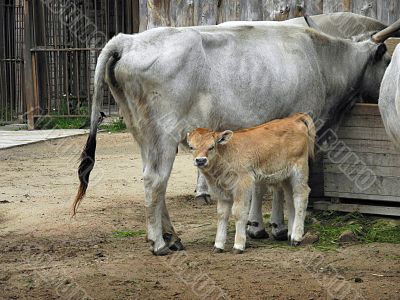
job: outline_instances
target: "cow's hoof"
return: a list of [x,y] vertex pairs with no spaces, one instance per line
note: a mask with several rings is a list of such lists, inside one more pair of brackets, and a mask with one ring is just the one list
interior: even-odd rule
[[275,240],[279,241],[283,241],[288,240],[288,229],[283,227],[281,228],[274,228],[273,226],[272,231],[272,235]]
[[220,248],[218,248],[214,246],[212,252],[215,253],[223,253],[224,250]]
[[241,254],[245,251],[240,249],[234,248],[233,248],[232,251],[233,254]]
[[211,200],[211,196],[208,194],[202,194],[195,197],[195,202],[200,205],[208,205],[212,204]]
[[293,240],[291,241],[291,245],[296,247],[301,245],[301,241],[297,241]]
[[246,231],[248,236],[253,239],[267,239],[269,236],[265,229],[259,229],[249,226]]
[[176,241],[171,245],[170,244],[169,249],[173,251],[180,251],[184,250],[184,247],[180,240],[180,239]]
[[156,256],[163,256],[171,254],[172,252],[169,248],[168,246],[164,246],[164,247],[156,251],[153,250],[153,254]]

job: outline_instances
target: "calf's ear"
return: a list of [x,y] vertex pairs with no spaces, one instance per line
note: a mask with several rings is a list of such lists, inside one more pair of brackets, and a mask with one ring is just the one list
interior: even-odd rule
[[219,134],[217,141],[217,144],[223,145],[227,143],[231,138],[233,136],[233,132],[229,130],[227,130]]

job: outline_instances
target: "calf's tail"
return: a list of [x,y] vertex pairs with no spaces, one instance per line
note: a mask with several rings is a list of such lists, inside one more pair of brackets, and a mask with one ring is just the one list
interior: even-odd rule
[[77,194],[73,203],[72,210],[72,215],[75,215],[81,201],[85,195],[88,186],[90,174],[94,166],[95,162],[96,141],[97,129],[102,120],[105,115],[100,111],[105,85],[105,76],[107,75],[110,80],[115,79],[114,74],[104,74],[107,72],[112,72],[115,65],[119,58],[118,52],[113,50],[109,42],[101,52],[98,59],[95,71],[94,82],[94,92],[92,106],[90,132],[87,141],[80,158],[80,164],[78,170],[78,175],[80,183]]
[[299,120],[301,120],[306,126],[308,130],[308,154],[309,158],[313,159],[315,154],[315,146],[316,130],[312,117],[309,115],[304,113],[300,113],[302,114],[299,114]]

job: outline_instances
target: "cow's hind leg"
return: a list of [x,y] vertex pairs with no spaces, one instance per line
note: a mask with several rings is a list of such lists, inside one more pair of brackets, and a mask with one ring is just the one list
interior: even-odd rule
[[254,184],[252,192],[252,196],[251,200],[249,216],[248,220],[247,233],[250,238],[257,239],[268,238],[268,234],[265,229],[263,221],[262,208],[262,202],[265,195],[267,191],[267,185],[263,181],[259,181]]
[[273,236],[275,240],[286,240],[287,238],[288,230],[284,223],[284,194],[283,190],[281,186],[272,186],[272,210],[270,220],[270,225]]
[[165,230],[172,231],[172,225],[165,219],[167,219],[165,201],[165,195],[168,181],[175,157],[177,144],[170,143],[159,140],[157,145],[146,145],[142,144],[141,147],[144,169],[143,173],[145,190],[145,203],[146,211],[147,233],[147,239],[151,242],[153,254],[158,255],[164,255],[170,253],[169,245],[164,241],[163,234],[163,226]]
[[209,193],[208,186],[208,185],[204,176],[198,170],[198,174],[196,188],[196,202],[200,204],[211,204],[211,197]]

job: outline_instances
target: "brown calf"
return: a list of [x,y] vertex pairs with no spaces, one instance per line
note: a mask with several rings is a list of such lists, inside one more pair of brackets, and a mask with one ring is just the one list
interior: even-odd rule
[[298,113],[287,118],[272,121],[256,127],[233,132],[229,130],[222,132],[216,132],[202,128],[196,129],[189,133],[187,139],[194,158],[194,163],[204,175],[213,193],[217,199],[218,226],[214,248],[214,252],[222,252],[225,244],[229,217],[231,210],[237,227],[233,249],[234,253],[242,253],[245,248],[246,236],[246,228],[249,210],[251,189],[256,180],[265,179],[272,185],[281,185],[284,190],[289,213],[288,230],[288,236],[293,244],[296,245],[301,242],[304,232],[304,221],[310,189],[308,185],[308,158],[314,155],[315,128],[311,117],[306,114]]

